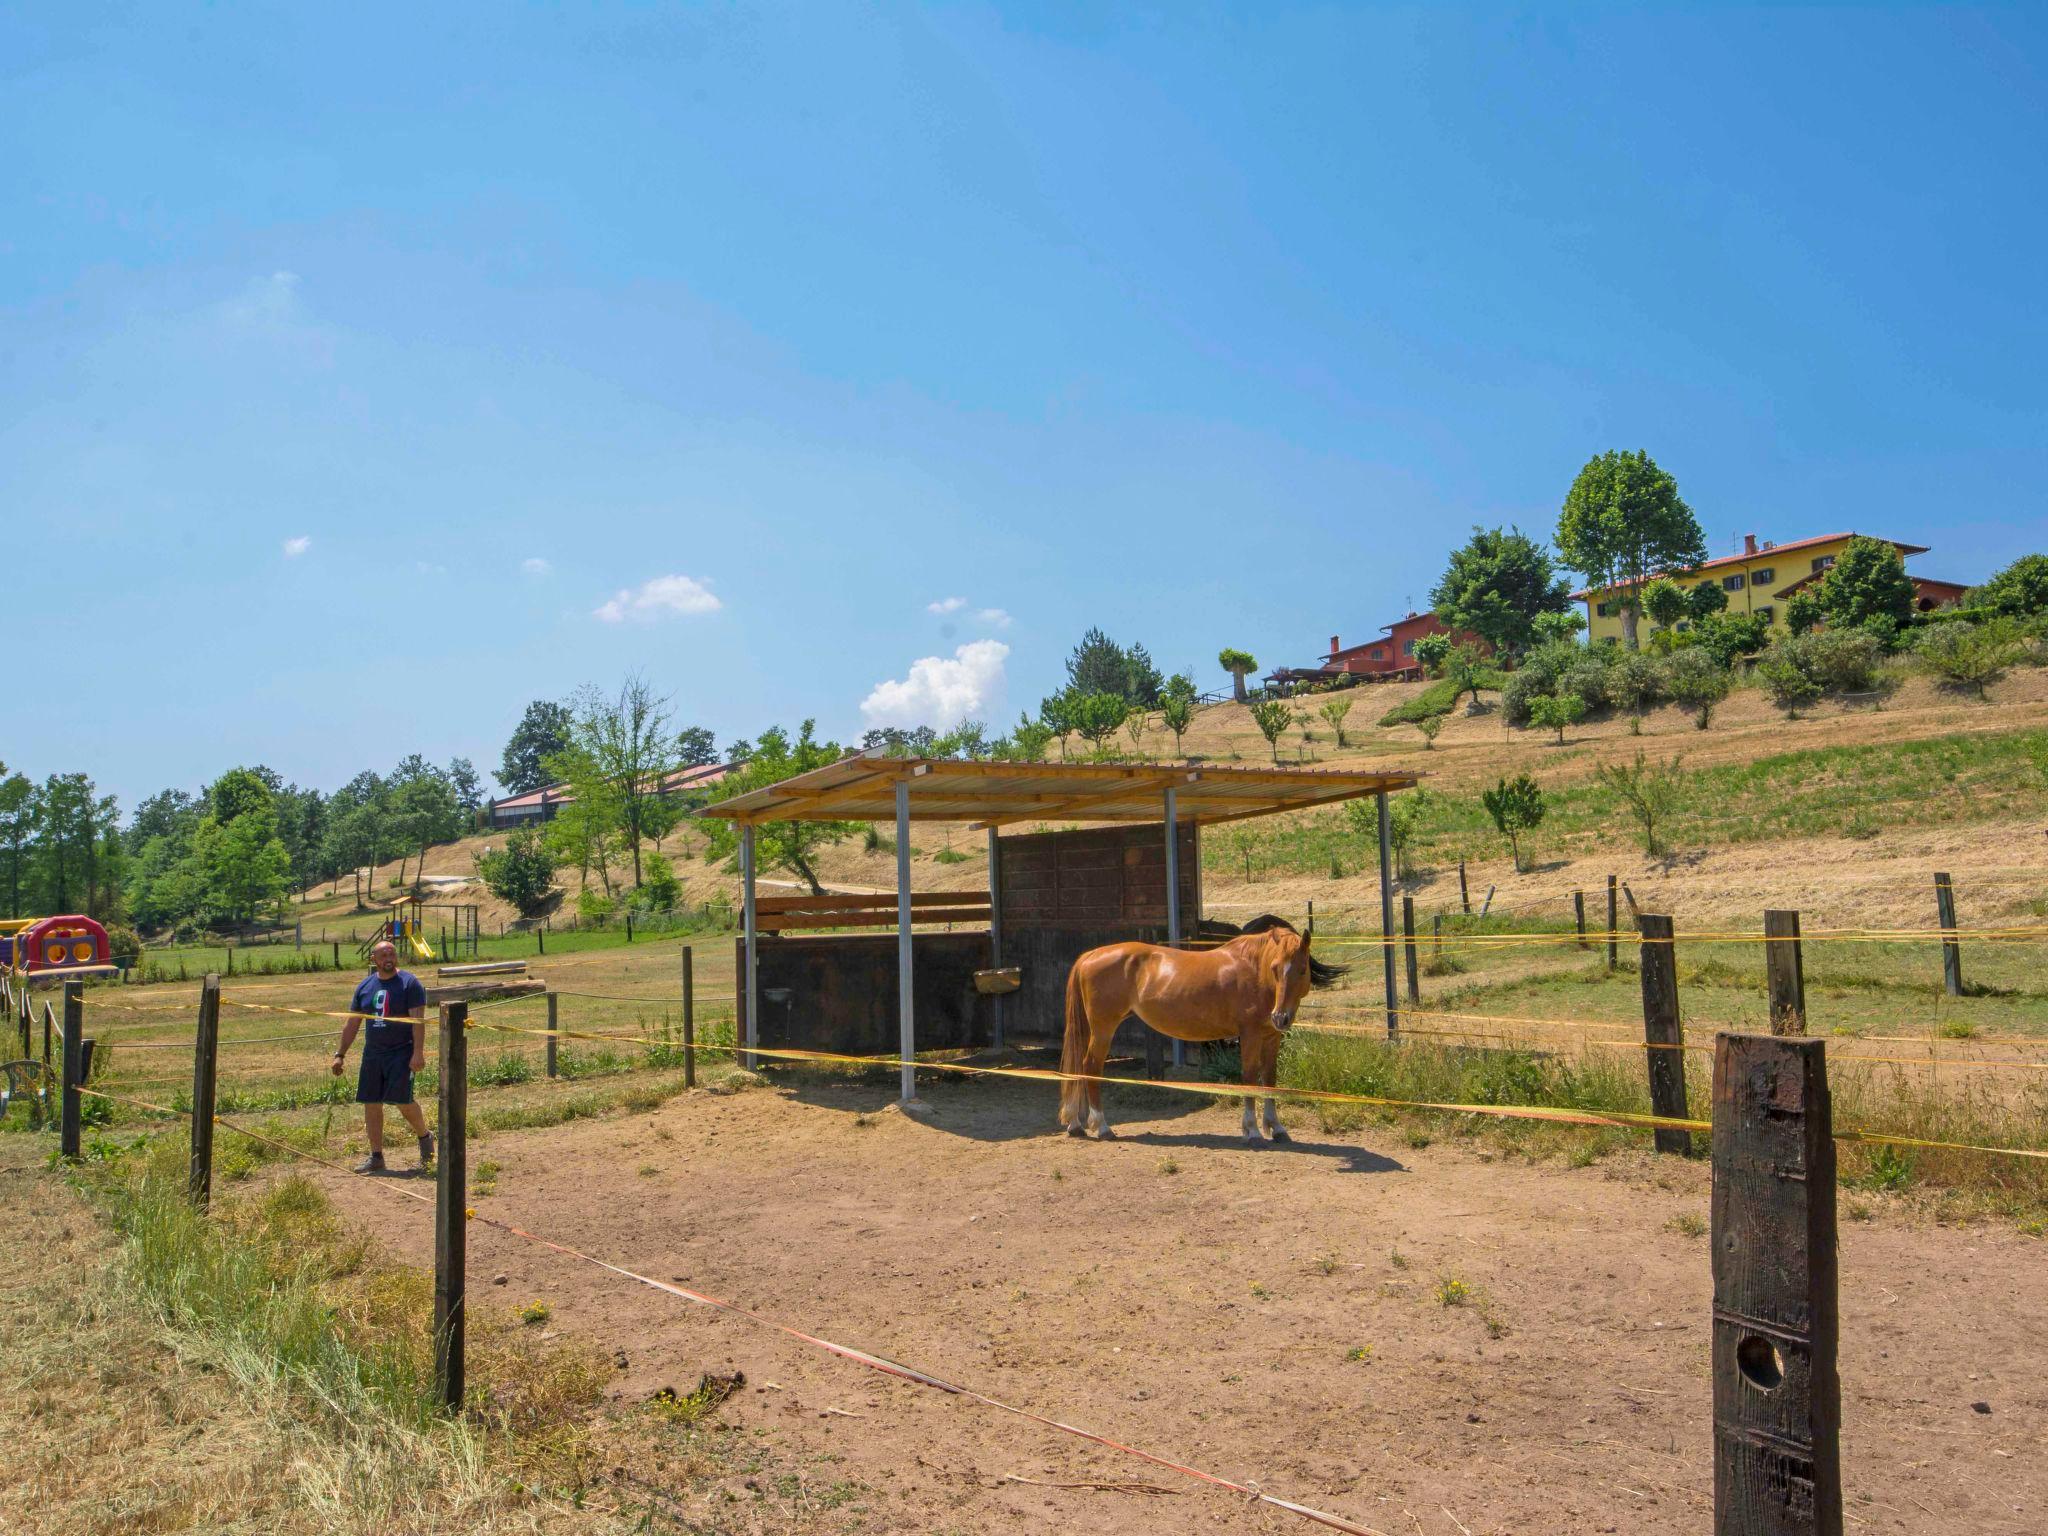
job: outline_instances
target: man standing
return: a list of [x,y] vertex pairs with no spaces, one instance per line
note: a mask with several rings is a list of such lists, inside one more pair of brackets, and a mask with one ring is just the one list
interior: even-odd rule
[[347,1053],[361,1023],[368,1021],[356,1097],[363,1106],[370,1157],[356,1172],[375,1175],[387,1172],[383,1152],[383,1105],[393,1104],[418,1138],[419,1159],[423,1166],[433,1161],[433,1140],[413,1094],[412,1075],[424,1066],[425,989],[414,975],[398,968],[396,946],[387,940],[378,942],[370,952],[374,970],[356,989],[331,1070],[336,1077],[342,1074]]

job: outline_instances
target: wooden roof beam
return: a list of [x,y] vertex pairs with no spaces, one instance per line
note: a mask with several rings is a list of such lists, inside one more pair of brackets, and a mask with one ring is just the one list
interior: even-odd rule
[[1150,779],[1129,779],[1111,788],[1022,812],[991,818],[975,825],[971,830],[988,830],[1025,821],[1054,819],[1096,806],[1127,799],[1137,794],[1157,793],[1201,780],[1203,774],[1198,770],[1183,770],[1169,775],[1153,775]]

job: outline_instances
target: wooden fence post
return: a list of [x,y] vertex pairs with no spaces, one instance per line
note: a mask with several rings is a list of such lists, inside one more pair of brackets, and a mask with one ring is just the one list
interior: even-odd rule
[[53,1067],[53,1042],[55,1035],[55,1017],[51,1003],[45,998],[42,1019],[43,1030],[42,1045],[42,1060],[47,1071]]
[[1407,1000],[1411,1005],[1419,1003],[1419,963],[1415,925],[1415,910],[1413,896],[1404,895],[1402,899],[1402,917],[1405,959]]
[[545,926],[535,928],[535,935],[537,948],[536,953],[540,955],[545,955]]
[[204,1211],[210,1203],[214,1119],[217,1098],[218,1025],[220,1002],[220,976],[210,973],[203,978],[199,1003],[194,1050],[188,1193],[192,1202]]
[[625,916],[624,928],[626,941],[629,945],[634,942],[634,933],[632,912],[628,911]]
[[1577,946],[1581,951],[1589,948],[1586,931],[1585,899],[1583,890],[1574,890],[1573,895],[1575,921],[1577,936]]
[[1459,864],[1459,880],[1461,907],[1464,915],[1470,915],[1471,911],[1465,859],[1461,857]]
[[[1641,913],[1639,957],[1648,1078],[1653,1113],[1661,1118],[1688,1119],[1683,1039],[1676,975],[1672,917]],[[1657,1152],[1688,1156],[1692,1149],[1691,1133],[1679,1127],[1654,1127],[1654,1141]]]
[[1799,912],[1791,910],[1766,910],[1764,914],[1765,951],[1769,1005],[1770,1032],[1777,1036],[1800,1036],[1806,1033],[1807,1020],[1803,981],[1803,966]]
[[1432,929],[1433,941],[1433,966],[1438,967],[1440,972],[1442,960],[1442,928],[1443,920],[1442,913],[1433,915]]
[[1716,1536],[1841,1536],[1843,1525],[1839,1451],[1840,1410],[1836,1170],[1824,1041],[1723,1033],[1717,1037],[1713,1095],[1711,1245],[1714,1289],[1712,1335]]
[[1611,974],[1618,969],[1618,930],[1617,875],[1610,874],[1607,878],[1606,922],[1607,934],[1607,970]]
[[338,972],[341,968],[341,964],[339,954],[339,941],[333,941],[332,950],[333,968]]
[[458,1001],[440,1005],[439,1094],[439,1137],[435,1226],[435,1278],[433,1335],[437,1392],[441,1404],[451,1412],[460,1410],[465,1392],[464,1371],[466,1232],[467,1003]]
[[546,1076],[551,1079],[558,1076],[558,994],[551,990],[546,994],[547,1014],[547,1034],[545,1042],[545,1066]]
[[694,1008],[693,953],[691,945],[683,945],[681,952],[682,1011],[684,1046],[685,1088],[694,1088],[696,1083]]
[[1953,884],[1950,874],[1937,872],[1934,876],[1938,921],[1942,931],[1942,957],[1944,989],[1949,997],[1962,997],[1963,987]]
[[81,1154],[81,1108],[79,1090],[84,1075],[82,982],[68,981],[63,984],[63,1003],[64,1007],[61,1075],[60,1153],[66,1160],[77,1161]]

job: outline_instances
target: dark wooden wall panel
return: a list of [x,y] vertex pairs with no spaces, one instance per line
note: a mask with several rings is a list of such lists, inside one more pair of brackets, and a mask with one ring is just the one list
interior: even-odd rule
[[[894,934],[862,935],[782,935],[762,938],[757,981],[761,997],[760,1046],[868,1055],[893,1054],[899,1046],[897,942]],[[992,1039],[992,1000],[975,993],[974,973],[991,965],[991,934],[984,932],[920,933],[913,936],[913,980],[918,1050],[981,1047]],[[736,940],[737,975],[744,977],[744,938]],[[745,987],[739,989],[740,1030],[744,1039]],[[770,993],[788,991],[788,1001],[777,1001]]]

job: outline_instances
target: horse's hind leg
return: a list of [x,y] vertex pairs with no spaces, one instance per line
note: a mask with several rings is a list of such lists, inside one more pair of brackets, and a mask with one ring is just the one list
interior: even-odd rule
[[1088,1108],[1087,1129],[1098,1140],[1117,1139],[1108,1123],[1103,1103],[1103,1077],[1115,1032],[1115,1025],[1105,1031],[1091,1037],[1083,1068],[1090,1080],[1085,1084]]

